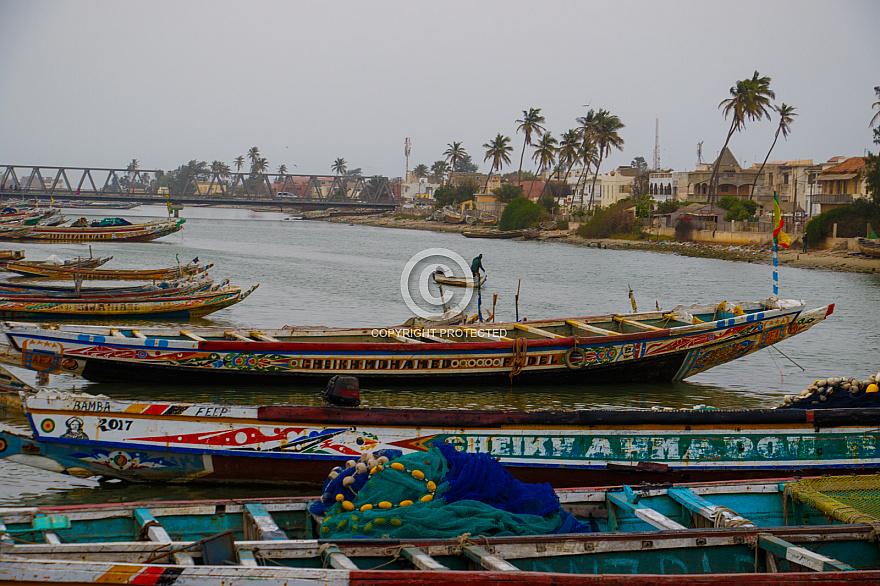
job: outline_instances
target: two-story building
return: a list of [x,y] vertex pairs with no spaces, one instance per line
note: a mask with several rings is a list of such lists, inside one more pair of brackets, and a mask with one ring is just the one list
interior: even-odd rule
[[853,203],[856,198],[868,198],[865,169],[866,159],[862,157],[852,157],[824,169],[816,178],[819,188],[819,193],[811,197],[812,203],[820,206],[820,212],[824,212],[834,208]]

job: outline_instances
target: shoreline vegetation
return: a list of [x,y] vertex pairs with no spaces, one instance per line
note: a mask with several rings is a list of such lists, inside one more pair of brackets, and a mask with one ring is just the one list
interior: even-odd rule
[[[573,229],[564,231],[543,231],[535,240],[551,240],[579,246],[607,249],[642,250],[686,256],[743,262],[772,264],[772,252],[766,244],[747,246],[686,242],[677,242],[670,240],[634,240],[582,238]],[[778,252],[779,266],[859,273],[880,273],[880,259],[873,259],[845,249],[811,250],[803,252],[801,248],[784,249],[780,248]],[[474,227],[464,224],[451,224],[427,220],[373,215],[369,216],[347,216],[315,219],[334,222],[387,228],[421,230],[440,232],[461,232],[474,230]]]

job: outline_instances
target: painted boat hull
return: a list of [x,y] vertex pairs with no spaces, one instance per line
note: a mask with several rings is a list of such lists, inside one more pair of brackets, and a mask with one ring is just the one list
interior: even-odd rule
[[177,296],[170,296],[103,298],[59,299],[48,297],[34,299],[4,298],[0,297],[0,317],[17,319],[26,318],[44,319],[49,318],[76,318],[80,319],[118,317],[141,317],[186,318],[206,315],[243,301],[256,287],[244,292],[238,287],[224,287],[214,291],[190,293]]
[[[222,585],[237,584],[401,584],[428,583],[439,585],[494,584],[550,585],[587,584],[628,586],[689,583],[740,586],[744,584],[868,584],[880,580],[880,559],[876,545],[876,524],[827,524],[821,512],[799,502],[790,502],[801,514],[785,512],[784,491],[798,482],[794,479],[777,479],[771,482],[712,483],[672,486],[600,487],[557,492],[563,507],[580,518],[594,517],[597,533],[446,539],[442,538],[317,540],[319,519],[309,514],[307,498],[264,498],[1,508],[0,527],[7,533],[0,541],[0,576],[5,583]],[[10,536],[23,534],[29,538],[16,541]],[[792,516],[798,526],[784,526]]]
[[202,266],[188,264],[188,265],[158,269],[109,269],[74,267],[61,265],[33,264],[11,262],[6,265],[6,270],[30,277],[42,277],[63,280],[67,279],[100,280],[134,280],[157,281],[176,279],[205,273],[213,264]]
[[140,242],[153,240],[173,233],[182,229],[185,219],[178,220],[164,220],[140,224],[133,224],[125,226],[91,227],[34,226],[30,232],[20,236],[20,240],[49,241],[127,241]]
[[[47,359],[54,363],[51,372],[77,374],[96,381],[130,380],[132,376],[150,376],[154,380],[195,381],[223,381],[247,379],[263,382],[324,381],[339,373],[378,383],[443,382],[470,378],[492,384],[510,384],[512,379],[540,377],[543,382],[584,383],[666,381],[680,380],[749,354],[797,334],[824,320],[833,310],[833,305],[804,312],[802,306],[761,312],[701,324],[608,336],[565,336],[527,340],[522,347],[513,339],[476,337],[475,333],[515,335],[533,326],[522,324],[488,324],[477,330],[458,327],[429,329],[433,332],[454,332],[454,340],[480,340],[419,343],[381,341],[402,328],[322,331],[308,341],[298,342],[297,330],[268,330],[269,341],[247,338],[248,330],[238,339],[226,339],[223,331],[213,339],[151,337],[146,329],[139,330],[149,339],[112,337],[108,331],[71,327],[54,329],[10,325],[4,330],[12,346],[23,353],[23,367],[44,371]],[[583,361],[574,365],[569,358],[582,353]],[[563,324],[591,318],[552,321]],[[196,332],[203,338],[209,338],[208,332]],[[300,333],[308,338],[309,329]]]
[[33,436],[0,431],[0,456],[41,468],[77,476],[111,476],[131,481],[320,484],[331,467],[381,449],[397,449],[408,453],[428,450],[435,442],[452,443],[461,451],[492,454],[516,477],[527,482],[549,482],[555,487],[602,483],[671,482],[806,475],[880,472],[880,408],[803,410],[681,411],[623,410],[539,411],[423,410],[284,406],[249,406],[121,401],[81,394],[46,392],[22,397]]
[[863,254],[876,258],[880,258],[880,240],[869,239],[860,236],[857,240],[858,246]]

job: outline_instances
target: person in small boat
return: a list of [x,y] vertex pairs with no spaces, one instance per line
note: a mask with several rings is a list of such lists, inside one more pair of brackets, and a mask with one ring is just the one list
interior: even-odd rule
[[482,264],[482,254],[480,254],[472,260],[471,266],[471,270],[475,281],[479,279],[480,274],[480,270],[485,271],[485,269]]

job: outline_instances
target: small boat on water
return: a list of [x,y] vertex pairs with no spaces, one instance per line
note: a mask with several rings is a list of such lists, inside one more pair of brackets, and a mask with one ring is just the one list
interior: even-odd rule
[[75,319],[138,318],[191,318],[209,314],[243,301],[258,287],[254,286],[245,291],[236,286],[225,286],[194,291],[198,286],[180,288],[177,294],[169,294],[159,291],[152,293],[133,293],[125,294],[65,296],[5,295],[0,294],[0,317],[16,319],[45,319],[50,318]]
[[[304,497],[218,499],[0,508],[0,575],[6,583],[99,584],[297,585],[360,584],[594,585],[640,586],[690,583],[736,586],[744,584],[868,584],[880,581],[880,552],[875,544],[879,517],[867,501],[849,495],[878,493],[878,476],[613,486],[552,491],[541,485],[523,485],[495,472],[491,460],[433,448],[432,453],[415,459],[393,454],[362,461],[336,474],[327,484],[332,505]],[[472,467],[491,474],[476,480],[465,472]],[[364,475],[370,485],[355,488]]]
[[857,240],[858,245],[862,253],[869,257],[880,258],[880,239],[875,239],[860,237]]
[[509,230],[505,231],[495,230],[477,230],[473,231],[463,231],[462,233],[465,237],[470,238],[508,239],[522,237],[524,234],[525,230]]
[[17,240],[22,238],[32,232],[33,228],[32,226],[27,226],[16,223],[12,224],[0,224],[0,240]]
[[17,261],[25,259],[25,250],[0,250],[0,262],[4,263],[10,261]]
[[12,260],[16,266],[25,266],[46,267],[51,269],[59,267],[68,268],[96,268],[101,266],[112,260],[113,256],[99,257],[80,257],[73,259],[68,259],[64,260],[54,255],[50,255],[47,259],[40,261]]
[[153,240],[173,233],[182,229],[186,219],[168,219],[136,224],[96,226],[53,226],[35,225],[30,232],[20,237],[25,240],[44,241],[73,241],[77,242],[98,241],[131,241],[140,242]]
[[325,381],[336,373],[387,384],[413,381],[443,383],[471,379],[486,384],[508,384],[516,378],[583,384],[680,380],[747,355],[801,333],[832,315],[834,304],[808,311],[803,301],[772,298],[763,301],[679,306],[669,311],[549,319],[524,322],[470,324],[441,327],[334,328],[307,326],[274,329],[190,328],[186,333],[170,328],[115,328],[63,325],[50,329],[27,324],[6,324],[5,334],[17,351],[30,344],[44,345],[46,352],[58,353],[57,372],[80,375],[91,380],[131,380],[133,376],[153,380],[229,382],[234,379],[290,384],[298,379]]
[[196,263],[190,263],[173,267],[157,269],[106,269],[61,265],[53,265],[45,263],[32,263],[23,262],[7,262],[6,270],[30,277],[39,277],[60,280],[74,279],[91,280],[132,280],[155,281],[170,280],[205,273],[213,264],[201,266]]
[[487,278],[485,274],[481,274],[477,284],[472,276],[447,276],[444,272],[436,271],[431,274],[433,281],[441,285],[445,285],[463,287],[473,287],[482,286],[485,282]]
[[86,299],[102,301],[111,300],[115,301],[132,300],[138,298],[153,298],[185,295],[217,288],[228,285],[228,280],[215,286],[210,278],[198,277],[126,287],[92,287],[34,286],[0,283],[0,301],[55,301],[62,299]]
[[282,217],[282,221],[301,221],[305,219],[304,216],[291,216],[283,218]]

